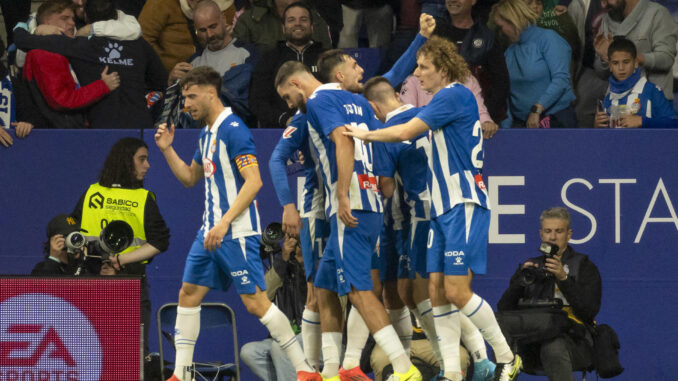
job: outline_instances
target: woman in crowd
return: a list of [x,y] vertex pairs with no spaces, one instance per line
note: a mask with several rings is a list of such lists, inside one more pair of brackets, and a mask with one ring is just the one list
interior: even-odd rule
[[524,0],[502,0],[493,6],[490,17],[511,43],[505,53],[506,62],[510,80],[510,93],[508,103],[508,118],[502,123],[502,127],[518,127],[539,128],[558,127],[577,128],[577,123],[572,103],[575,98],[570,82],[569,64],[571,59],[571,49],[568,43],[554,31],[535,26],[538,16],[527,4]]

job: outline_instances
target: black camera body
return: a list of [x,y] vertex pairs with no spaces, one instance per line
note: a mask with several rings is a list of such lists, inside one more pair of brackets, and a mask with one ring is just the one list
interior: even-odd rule
[[556,244],[545,242],[540,243],[539,251],[544,254],[540,258],[539,267],[524,267],[520,272],[520,283],[524,286],[528,286],[536,283],[540,283],[554,275],[544,268],[545,262],[547,258],[553,258],[560,248]]
[[278,253],[282,251],[282,247],[285,236],[284,232],[282,230],[282,225],[277,222],[272,222],[266,226],[261,236],[261,244],[260,253],[262,258],[265,259],[270,255]]

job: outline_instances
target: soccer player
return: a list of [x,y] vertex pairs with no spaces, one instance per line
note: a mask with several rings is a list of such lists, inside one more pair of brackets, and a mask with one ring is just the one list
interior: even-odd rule
[[370,141],[398,142],[411,139],[432,130],[432,146],[429,156],[428,188],[431,195],[431,222],[427,248],[427,269],[430,274],[429,290],[432,301],[435,326],[442,356],[445,377],[452,380],[461,380],[458,346],[460,333],[459,312],[469,317],[493,348],[498,363],[495,372],[495,381],[514,380],[520,371],[521,362],[519,356],[514,356],[499,328],[491,308],[485,301],[471,290],[472,274],[484,274],[486,269],[486,252],[490,214],[486,191],[482,177],[482,134],[476,103],[472,93],[458,82],[469,76],[467,65],[450,42],[434,36],[419,51],[417,57],[418,66],[414,73],[424,89],[434,94],[432,102],[408,122],[379,130],[370,131],[347,125],[347,135]]
[[204,120],[206,125],[200,136],[197,149],[189,167],[172,148],[175,127],[160,126],[155,135],[156,144],[163,153],[172,171],[185,187],[195,186],[204,176],[206,199],[202,225],[187,257],[177,311],[175,343],[176,347],[175,371],[170,380],[187,380],[200,323],[200,303],[210,288],[226,290],[233,281],[248,311],[259,318],[287,354],[297,370],[298,380],[320,380],[320,376],[308,364],[285,315],[266,298],[264,275],[259,255],[260,223],[254,199],[262,184],[259,172],[252,135],[243,121],[222,104],[218,94],[221,86],[221,76],[210,67],[199,67],[188,72],[180,83],[188,111],[195,120]]
[[[375,173],[379,176],[380,188],[384,197],[396,198],[398,189],[404,193],[405,201],[410,208],[407,231],[411,233],[405,237],[404,248],[399,258],[398,275],[398,289],[399,295],[420,323],[442,368],[443,363],[437,340],[428,288],[428,272],[426,268],[426,248],[430,222],[430,209],[431,201],[426,182],[427,170],[427,154],[432,148],[426,132],[410,140],[394,144],[378,142],[374,142],[375,162]],[[418,114],[422,109],[403,103],[389,82],[384,77],[373,77],[365,85],[363,95],[367,98],[374,110],[377,117],[388,127],[408,122]],[[460,315],[461,331],[461,338],[474,359],[473,376],[472,381],[483,381],[494,378],[495,365],[487,357],[485,343],[477,327],[464,315]],[[397,332],[403,337],[398,325],[394,320],[395,313],[390,315]]]
[[[282,226],[283,230],[287,235],[299,237],[304,259],[305,274],[307,283],[307,297],[306,304],[302,317],[301,332],[304,352],[307,360],[314,368],[319,369],[319,360],[321,344],[320,317],[313,284],[318,264],[329,235],[329,224],[325,218],[325,190],[321,183],[319,162],[310,144],[306,114],[297,112],[283,133],[269,160],[269,168],[275,191],[283,208]],[[286,171],[286,161],[297,152],[301,152],[304,159],[304,171],[303,202],[298,212],[290,191]]]
[[421,374],[411,363],[389,321],[383,306],[372,292],[372,283],[370,277],[370,261],[382,223],[382,207],[381,198],[377,191],[376,177],[372,173],[372,146],[344,136],[344,125],[349,124],[364,130],[377,128],[376,120],[369,105],[363,97],[343,91],[337,83],[321,84],[304,65],[297,62],[286,62],[277,72],[275,83],[278,94],[292,107],[296,107],[307,114],[310,138],[321,164],[323,181],[328,199],[325,215],[330,219],[331,233],[317,272],[315,281],[321,318],[323,357],[324,362],[323,377],[332,380],[338,380],[339,354],[341,343],[341,313],[336,294],[347,295],[365,320],[376,341],[386,352],[393,365],[398,380],[421,380]]

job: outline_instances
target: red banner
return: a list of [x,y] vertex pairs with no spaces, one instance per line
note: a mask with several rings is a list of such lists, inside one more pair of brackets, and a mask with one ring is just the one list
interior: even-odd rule
[[120,380],[131,381],[140,379],[140,279],[120,278],[58,278],[0,277],[0,381],[33,381]]

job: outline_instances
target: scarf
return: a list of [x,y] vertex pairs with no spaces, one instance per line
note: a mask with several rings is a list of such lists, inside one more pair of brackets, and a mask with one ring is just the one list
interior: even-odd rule
[[624,96],[622,94],[627,92],[633,88],[636,83],[640,80],[641,76],[641,71],[640,67],[635,70],[633,74],[626,79],[621,81],[616,80],[611,74],[609,81],[610,83],[609,92],[618,94],[620,98]]

